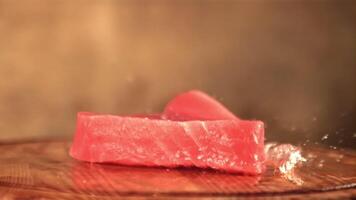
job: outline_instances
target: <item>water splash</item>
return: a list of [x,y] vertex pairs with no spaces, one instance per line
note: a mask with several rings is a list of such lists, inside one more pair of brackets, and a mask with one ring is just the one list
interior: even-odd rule
[[317,166],[319,168],[323,168],[324,166],[324,164],[325,160],[320,160]]
[[335,146],[330,145],[329,148],[332,149],[336,150],[338,148]]
[[322,141],[328,139],[328,136],[330,135],[326,134],[321,138]]
[[304,146],[305,146],[309,144],[310,142],[310,140],[308,139],[303,143],[301,144]]
[[283,177],[292,182],[298,185],[302,185],[304,183],[303,180],[294,173],[294,169],[299,165],[304,162],[306,162],[306,160],[301,154],[301,149],[292,145],[288,144],[267,143],[265,146],[265,152],[267,163],[268,165],[272,165],[276,171],[282,175]]
[[341,162],[341,161],[344,157],[344,155],[339,155],[337,159],[336,158],[336,162]]

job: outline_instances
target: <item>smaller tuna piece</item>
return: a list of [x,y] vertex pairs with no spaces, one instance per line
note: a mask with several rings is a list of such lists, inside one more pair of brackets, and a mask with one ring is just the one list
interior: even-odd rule
[[[174,98],[167,106],[163,114],[122,116],[98,114],[84,112],[78,113],[76,132],[70,154],[73,158],[84,161],[100,163],[113,163],[125,165],[144,166],[182,167],[189,167],[210,168],[235,173],[260,174],[264,169],[264,122],[240,120],[218,102],[207,95],[198,91],[193,91]],[[200,108],[203,114],[199,113]]]
[[167,119],[186,120],[194,120],[198,119],[203,120],[210,120],[233,119],[238,119],[236,116],[219,102],[210,96],[200,91],[196,90],[192,90],[187,92],[179,94],[168,103],[165,108],[163,113],[163,117]]

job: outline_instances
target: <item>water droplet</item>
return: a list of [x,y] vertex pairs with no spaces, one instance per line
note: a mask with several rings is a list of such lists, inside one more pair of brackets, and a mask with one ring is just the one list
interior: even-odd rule
[[335,146],[331,146],[330,144],[329,148],[336,150],[338,148]]
[[320,139],[323,141],[327,139],[328,139],[328,134],[326,134]]
[[340,162],[344,157],[345,156],[341,154],[341,156],[340,154],[336,160],[338,162]]
[[303,179],[302,179],[293,172],[291,172],[289,173],[283,174],[282,178],[283,177],[289,181],[299,186],[302,186],[304,183]]
[[324,162],[324,160],[320,160],[317,166],[320,168],[322,168],[324,165],[325,160]]
[[308,139],[301,145],[305,146],[311,141]]

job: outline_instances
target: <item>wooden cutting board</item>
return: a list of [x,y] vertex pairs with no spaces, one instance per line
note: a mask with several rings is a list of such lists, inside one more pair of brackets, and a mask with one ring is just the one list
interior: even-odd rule
[[36,143],[12,144],[0,145],[0,199],[7,199],[188,199],[260,199],[315,199],[330,198],[339,199],[356,198],[356,152],[318,148],[310,148],[304,149],[303,153],[309,160],[305,165],[297,170],[296,174],[304,183],[300,185],[274,174],[272,168],[260,176],[247,176],[217,172],[212,170],[186,169],[176,169],[132,167],[105,164],[93,164],[76,161],[69,157],[68,153],[70,142],[40,142]]

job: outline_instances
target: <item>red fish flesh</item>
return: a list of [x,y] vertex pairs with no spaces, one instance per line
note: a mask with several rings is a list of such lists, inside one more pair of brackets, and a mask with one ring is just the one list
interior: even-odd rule
[[[74,158],[84,161],[102,163],[113,163],[139,166],[188,167],[211,168],[224,171],[251,174],[260,174],[264,169],[264,124],[260,121],[249,121],[233,118],[228,110],[219,111],[223,106],[207,96],[194,92],[192,98],[186,95],[175,99],[166,107],[164,114],[124,116],[104,115],[83,112],[78,113],[76,134],[69,154]],[[207,117],[199,116],[199,104],[204,108],[212,108],[207,112],[203,109]],[[178,112],[183,105],[187,102],[187,108],[191,107],[193,112],[189,114],[189,109],[183,112]],[[202,104],[189,103],[188,99],[195,99],[190,102],[202,102]],[[215,112],[219,118],[214,119]],[[177,116],[173,113],[177,111]],[[167,116],[167,108],[169,111]]]
[[194,120],[198,119],[203,120],[210,120],[233,119],[239,119],[218,101],[206,94],[200,91],[196,90],[192,90],[178,95],[169,102],[166,106],[163,113],[163,117],[168,119],[185,120]]

